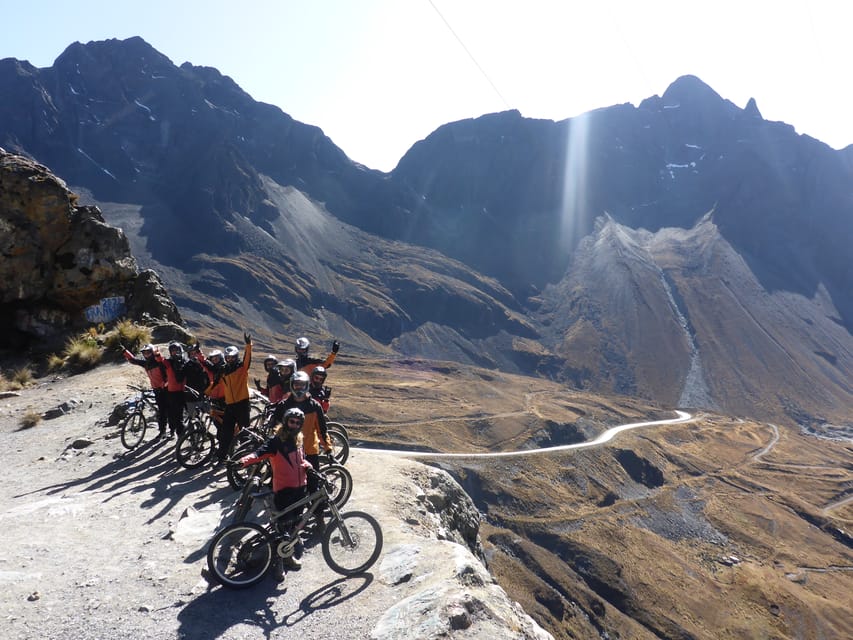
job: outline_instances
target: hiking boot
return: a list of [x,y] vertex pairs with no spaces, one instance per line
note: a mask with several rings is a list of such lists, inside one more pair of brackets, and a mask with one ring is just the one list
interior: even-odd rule
[[282,582],[285,578],[285,573],[284,566],[282,561],[283,560],[279,558],[275,563],[273,570],[273,575],[274,579],[278,582]]

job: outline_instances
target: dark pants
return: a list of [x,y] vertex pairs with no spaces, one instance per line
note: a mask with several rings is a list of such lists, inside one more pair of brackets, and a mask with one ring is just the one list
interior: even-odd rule
[[[297,487],[293,488],[284,488],[274,493],[274,502],[276,510],[283,510],[303,498],[307,494],[306,487]],[[298,508],[288,513],[284,518],[285,521],[290,521],[297,520],[301,514],[303,508]]]
[[183,434],[184,429],[183,418],[185,404],[185,400],[183,391],[172,392],[167,390],[167,414],[170,431],[179,435]]
[[[311,464],[315,471],[319,471],[320,466],[319,459],[319,453],[317,454],[305,454],[305,459]],[[308,491],[312,493],[316,491],[319,487],[318,481],[314,477],[309,475],[308,480]]]
[[247,399],[231,404],[227,404],[225,408],[223,418],[221,423],[217,425],[217,437],[219,445],[218,456],[219,460],[226,460],[235,434],[235,428],[238,424],[241,428],[248,426],[250,417],[250,401]]
[[160,431],[163,432],[166,428],[168,412],[168,393],[166,389],[163,388],[159,389],[154,389],[154,395],[158,410],[157,411],[157,419]]
[[[306,454],[305,459],[311,464],[315,471],[319,472],[320,466],[320,453],[316,454]],[[307,479],[307,489],[309,493],[313,493],[319,489],[319,481],[314,477],[310,475]],[[324,508],[322,504],[315,512],[315,517],[318,519],[322,519]]]

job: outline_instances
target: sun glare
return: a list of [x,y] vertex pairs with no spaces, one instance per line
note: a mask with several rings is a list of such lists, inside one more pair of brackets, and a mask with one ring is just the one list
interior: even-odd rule
[[582,231],[584,210],[587,197],[587,182],[589,131],[591,119],[588,115],[584,114],[570,119],[566,135],[566,148],[560,226],[560,241],[562,250],[569,252],[575,245]]

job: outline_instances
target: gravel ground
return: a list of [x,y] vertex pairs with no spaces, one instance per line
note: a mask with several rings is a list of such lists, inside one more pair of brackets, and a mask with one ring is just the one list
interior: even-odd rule
[[[414,540],[421,546],[426,541],[399,515],[399,472],[411,463],[355,450],[347,464],[355,479],[355,491],[345,510],[360,509],[373,514],[381,522],[385,539],[384,553],[368,574],[346,579],[332,572],[323,561],[319,546],[306,550],[301,571],[289,573],[282,584],[268,578],[253,588],[238,592],[210,585],[204,577],[207,542],[236,497],[221,471],[180,469],[173,459],[172,441],[155,442],[151,433],[137,450],[127,453],[117,437],[118,429],[104,424],[113,406],[129,395],[126,384],[143,382],[138,369],[125,365],[107,365],[87,374],[43,383],[0,401],[0,427],[5,445],[0,455],[5,478],[0,488],[0,525],[4,542],[0,547],[0,612],[5,620],[4,639],[211,638],[367,638],[382,615],[406,594],[404,587],[392,587],[381,579],[383,560],[390,549]],[[19,421],[28,410],[42,413],[72,399],[80,403],[68,413],[24,430]]]

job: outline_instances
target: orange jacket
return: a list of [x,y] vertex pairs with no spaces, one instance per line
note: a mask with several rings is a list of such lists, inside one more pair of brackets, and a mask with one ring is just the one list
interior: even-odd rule
[[319,454],[321,443],[324,450],[331,450],[331,445],[326,430],[326,420],[321,404],[307,394],[302,401],[297,401],[290,393],[277,407],[274,416],[275,423],[281,422],[287,409],[295,407],[303,411],[305,416],[302,428],[304,453],[308,455]]
[[325,360],[317,358],[313,358],[306,356],[297,356],[296,360],[297,364],[297,370],[304,371],[310,375],[317,366],[320,365],[327,369],[332,365],[336,358],[337,354],[336,352],[330,352]]
[[249,370],[251,363],[252,343],[246,345],[242,363],[234,370],[226,370],[222,377],[222,383],[224,387],[224,395],[226,404],[232,404],[249,399],[249,389],[248,385],[249,375]]

